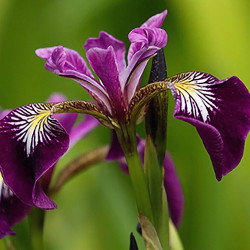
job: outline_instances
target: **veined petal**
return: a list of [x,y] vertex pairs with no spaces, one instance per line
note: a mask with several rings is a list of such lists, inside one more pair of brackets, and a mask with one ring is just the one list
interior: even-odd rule
[[132,43],[129,50],[128,59],[129,63],[127,69],[123,73],[122,77],[126,82],[122,81],[122,88],[125,88],[124,92],[127,97],[128,102],[130,101],[134,94],[138,89],[140,84],[140,79],[144,70],[149,59],[154,56],[156,52],[166,46],[167,42],[167,34],[164,30],[157,28],[137,28],[130,32],[129,37]]
[[57,47],[46,48],[36,49],[36,55],[46,60],[45,67],[48,70],[60,76],[73,79],[81,85],[97,102],[101,106],[105,106],[108,111],[111,112],[110,104],[107,96],[108,96],[104,88],[99,82],[95,80],[85,61],[76,51],[69,49],[65,48],[61,45]]
[[165,18],[167,14],[167,10],[162,11],[164,12],[155,15],[150,18],[144,23],[140,26],[143,27],[157,28],[161,28],[161,27]]
[[68,149],[69,141],[68,135],[58,121],[51,117],[51,109],[54,104],[47,104],[39,103],[20,107],[13,110],[4,118],[0,122],[0,167],[4,181],[15,195],[23,202],[28,205],[38,207],[44,209],[51,209],[56,208],[55,203],[50,200],[46,195],[39,184],[39,180]]
[[119,78],[119,71],[115,54],[114,48],[110,46],[106,49],[96,48],[89,49],[86,54],[92,68],[98,76],[103,84],[109,96],[109,99],[112,105],[113,116],[119,117],[119,121],[125,120],[125,106]]
[[89,70],[87,65],[85,61],[79,54],[79,53],[73,50],[64,47],[60,45],[56,47],[42,48],[38,49],[35,51],[36,55],[46,60],[45,68],[50,71],[57,74],[66,72],[68,70],[73,70],[78,72],[92,77],[93,76],[91,71]]
[[126,67],[125,58],[125,44],[121,41],[118,40],[108,33],[101,31],[98,38],[89,38],[86,42],[84,46],[84,49],[87,51],[92,48],[96,48],[107,49],[110,45],[114,49],[118,66],[119,72],[120,72]]
[[198,72],[188,72],[166,79],[170,84],[176,102],[174,114],[175,118],[185,121],[195,126],[210,156],[217,179],[219,180],[238,165],[242,157],[246,138],[250,128],[250,94],[242,82],[238,78],[234,76],[221,81],[209,74]]

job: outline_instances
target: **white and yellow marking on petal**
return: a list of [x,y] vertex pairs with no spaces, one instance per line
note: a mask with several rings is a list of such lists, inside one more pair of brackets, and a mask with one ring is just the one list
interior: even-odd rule
[[177,93],[181,99],[181,107],[180,107],[182,111],[187,113],[197,119],[200,119],[205,122],[209,122],[210,120],[209,110],[212,111],[218,108],[214,102],[216,99],[211,89],[211,84],[218,80],[211,75],[205,73],[199,72],[188,72],[186,73],[179,74],[176,76],[170,78],[170,82],[176,87]]
[[32,153],[39,142],[46,142],[50,141],[51,137],[51,132],[52,134],[51,128],[53,125],[53,121],[50,117],[51,111],[51,106],[44,104],[33,104],[31,105],[24,106],[15,110],[12,115],[12,120],[11,124],[15,126],[16,135],[15,138],[17,141],[21,141],[25,143],[25,147],[27,156],[28,156]]
[[4,182],[3,179],[1,172],[0,173],[0,201],[1,203],[1,198],[4,197],[4,198],[8,198],[14,195],[13,194],[13,193]]

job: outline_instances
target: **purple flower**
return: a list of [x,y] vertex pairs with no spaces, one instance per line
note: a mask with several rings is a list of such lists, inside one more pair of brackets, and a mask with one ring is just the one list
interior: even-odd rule
[[40,57],[46,60],[45,67],[48,70],[60,76],[71,78],[81,84],[90,94],[98,104],[104,114],[119,122],[126,122],[131,100],[139,88],[141,76],[148,61],[157,51],[165,46],[167,42],[167,35],[165,31],[160,28],[165,18],[167,11],[161,13],[152,17],[139,28],[132,30],[129,34],[129,39],[131,43],[128,53],[127,59],[128,63],[126,67],[125,56],[125,47],[124,43],[116,39],[112,36],[105,32],[100,32],[99,38],[89,38],[86,42],[84,46],[88,60],[92,68],[101,81],[98,81],[94,78],[85,61],[76,51],[60,46],[40,49],[36,50],[36,54]]
[[[177,174],[172,160],[168,153],[166,152],[163,164],[164,172],[164,186],[166,191],[170,216],[172,220],[176,227],[180,225],[182,217],[184,204],[184,199],[180,182]],[[115,133],[113,133],[112,141],[110,149],[106,158],[106,160],[111,161],[118,161],[122,170],[128,174],[128,166],[126,162],[125,157],[117,137]],[[141,162],[144,164],[145,141],[138,136],[137,137],[137,147],[138,153],[141,159]]]
[[[1,131],[0,136],[0,169],[4,179],[0,178],[0,238],[8,234],[14,234],[10,228],[24,218],[29,212],[32,206],[44,209],[51,209],[56,208],[55,203],[49,199],[46,194],[56,162],[60,157],[68,149],[69,137],[71,140],[71,146],[84,136],[99,124],[95,118],[88,116],[82,121],[74,127],[77,118],[77,114],[59,114],[55,115],[57,119],[51,117],[45,119],[50,113],[49,108],[49,104],[34,104],[18,108],[10,112],[6,111],[0,113],[5,115],[0,121],[0,127]],[[60,102],[65,101],[65,97],[59,94],[55,94],[48,100],[52,102]]]
[[167,79],[169,83],[175,99],[176,103],[174,111],[174,117],[187,122],[195,126],[211,159],[217,179],[219,180],[238,165],[243,155],[245,140],[250,128],[250,95],[247,89],[240,79],[234,76],[221,81],[210,74],[199,72],[186,72]]

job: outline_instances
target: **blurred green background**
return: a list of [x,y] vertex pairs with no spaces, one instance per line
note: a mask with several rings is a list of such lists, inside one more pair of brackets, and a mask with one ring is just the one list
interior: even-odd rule
[[[129,45],[127,35],[132,28],[140,26],[149,17],[168,8],[168,14],[163,26],[168,34],[168,42],[165,51],[169,76],[177,73],[194,70],[208,72],[222,79],[236,74],[250,89],[249,59],[250,55],[250,14],[250,2],[246,0],[194,0],[184,1],[178,0],[154,1],[110,0],[106,1],[100,0],[0,0],[0,106],[5,109],[32,103],[45,101],[52,92],[62,92],[70,99],[90,99],[78,84],[70,80],[57,77],[43,68],[44,62],[34,54],[35,49],[60,44],[78,51],[85,56],[82,46],[88,37],[97,37],[100,30],[105,30]],[[171,101],[168,132],[168,149],[175,163],[185,193],[185,209],[182,223],[179,230],[185,249],[196,250],[250,249],[250,165],[250,139],[246,141],[245,153],[240,165],[220,182],[216,181],[210,160],[196,131],[192,126],[172,118],[173,101]],[[119,169],[115,163],[102,163],[76,177],[66,185],[56,199],[58,210],[47,212],[45,226],[45,245],[48,250],[84,249],[95,250],[128,250],[130,231],[134,232],[141,250],[143,242],[135,231],[137,214],[129,179]],[[64,156],[60,162],[57,172],[75,156],[108,143],[110,139],[110,130],[100,126]],[[26,239],[22,235],[27,225],[27,220],[16,227],[24,249]],[[0,249],[4,249],[3,239],[0,243]],[[138,129],[143,133],[144,128],[141,124]],[[146,82],[148,75],[147,71],[144,77]]]

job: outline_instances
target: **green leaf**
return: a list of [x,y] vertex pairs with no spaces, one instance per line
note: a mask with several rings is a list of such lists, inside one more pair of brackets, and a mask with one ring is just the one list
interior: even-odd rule
[[146,136],[145,154],[144,163],[146,176],[149,189],[151,205],[152,207],[154,222],[155,227],[161,242],[163,249],[169,249],[168,237],[168,209],[166,196],[164,187],[163,186],[163,168],[160,168],[157,155],[156,150],[149,135]]
[[170,237],[170,249],[173,250],[184,250],[182,243],[178,234],[178,232],[171,220],[169,220],[169,229],[170,233],[169,231]]

